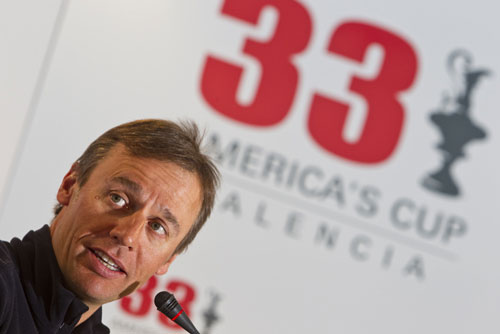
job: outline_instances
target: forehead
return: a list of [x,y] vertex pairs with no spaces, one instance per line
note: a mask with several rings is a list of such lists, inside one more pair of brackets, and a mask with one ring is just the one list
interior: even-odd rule
[[146,157],[143,157],[131,154],[123,144],[119,143],[111,148],[102,159],[99,160],[91,173],[91,176],[95,172],[97,174],[116,173],[120,171],[125,171],[131,169],[135,169],[139,171],[144,170],[144,174],[148,171],[152,177],[161,175],[162,173],[176,175],[179,177],[188,178],[193,178],[197,179],[197,175],[187,170],[175,163],[169,161]]

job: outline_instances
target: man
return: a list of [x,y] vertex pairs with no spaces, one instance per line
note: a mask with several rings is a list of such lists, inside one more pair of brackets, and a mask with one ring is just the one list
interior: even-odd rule
[[16,238],[9,243],[0,241],[0,333],[109,333],[108,328],[101,323],[101,306],[131,293],[140,287],[153,275],[165,274],[177,255],[185,250],[210,215],[219,178],[218,172],[209,158],[200,152],[201,138],[195,125],[188,123],[179,125],[164,120],[143,120],[124,124],[109,130],[92,143],[64,177],[58,191],[54,218],[51,225],[28,233],[22,241]]

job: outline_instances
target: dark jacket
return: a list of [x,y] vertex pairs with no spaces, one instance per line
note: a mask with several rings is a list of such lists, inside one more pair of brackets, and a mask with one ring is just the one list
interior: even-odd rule
[[0,334],[6,333],[10,334],[21,333],[25,334],[36,333],[109,333],[109,329],[101,323],[101,308],[82,324],[75,328],[82,314],[89,308],[63,285],[63,277],[58,265],[52,246],[49,226],[46,225],[37,231],[31,231],[21,240],[15,238],[8,242],[0,241]]

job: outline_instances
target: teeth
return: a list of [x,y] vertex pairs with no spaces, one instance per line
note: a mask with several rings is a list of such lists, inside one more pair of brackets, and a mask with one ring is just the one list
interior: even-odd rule
[[94,251],[98,258],[101,262],[105,266],[109,269],[115,271],[120,271],[120,267],[115,263],[114,263],[112,259],[102,252],[97,250]]

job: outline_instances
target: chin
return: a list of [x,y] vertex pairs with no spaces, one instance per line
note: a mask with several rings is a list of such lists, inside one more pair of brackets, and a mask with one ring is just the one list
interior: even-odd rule
[[120,298],[120,289],[114,284],[108,284],[113,282],[107,282],[100,279],[92,279],[86,278],[83,274],[73,280],[69,285],[70,288],[84,303],[89,304],[101,305],[115,300]]

